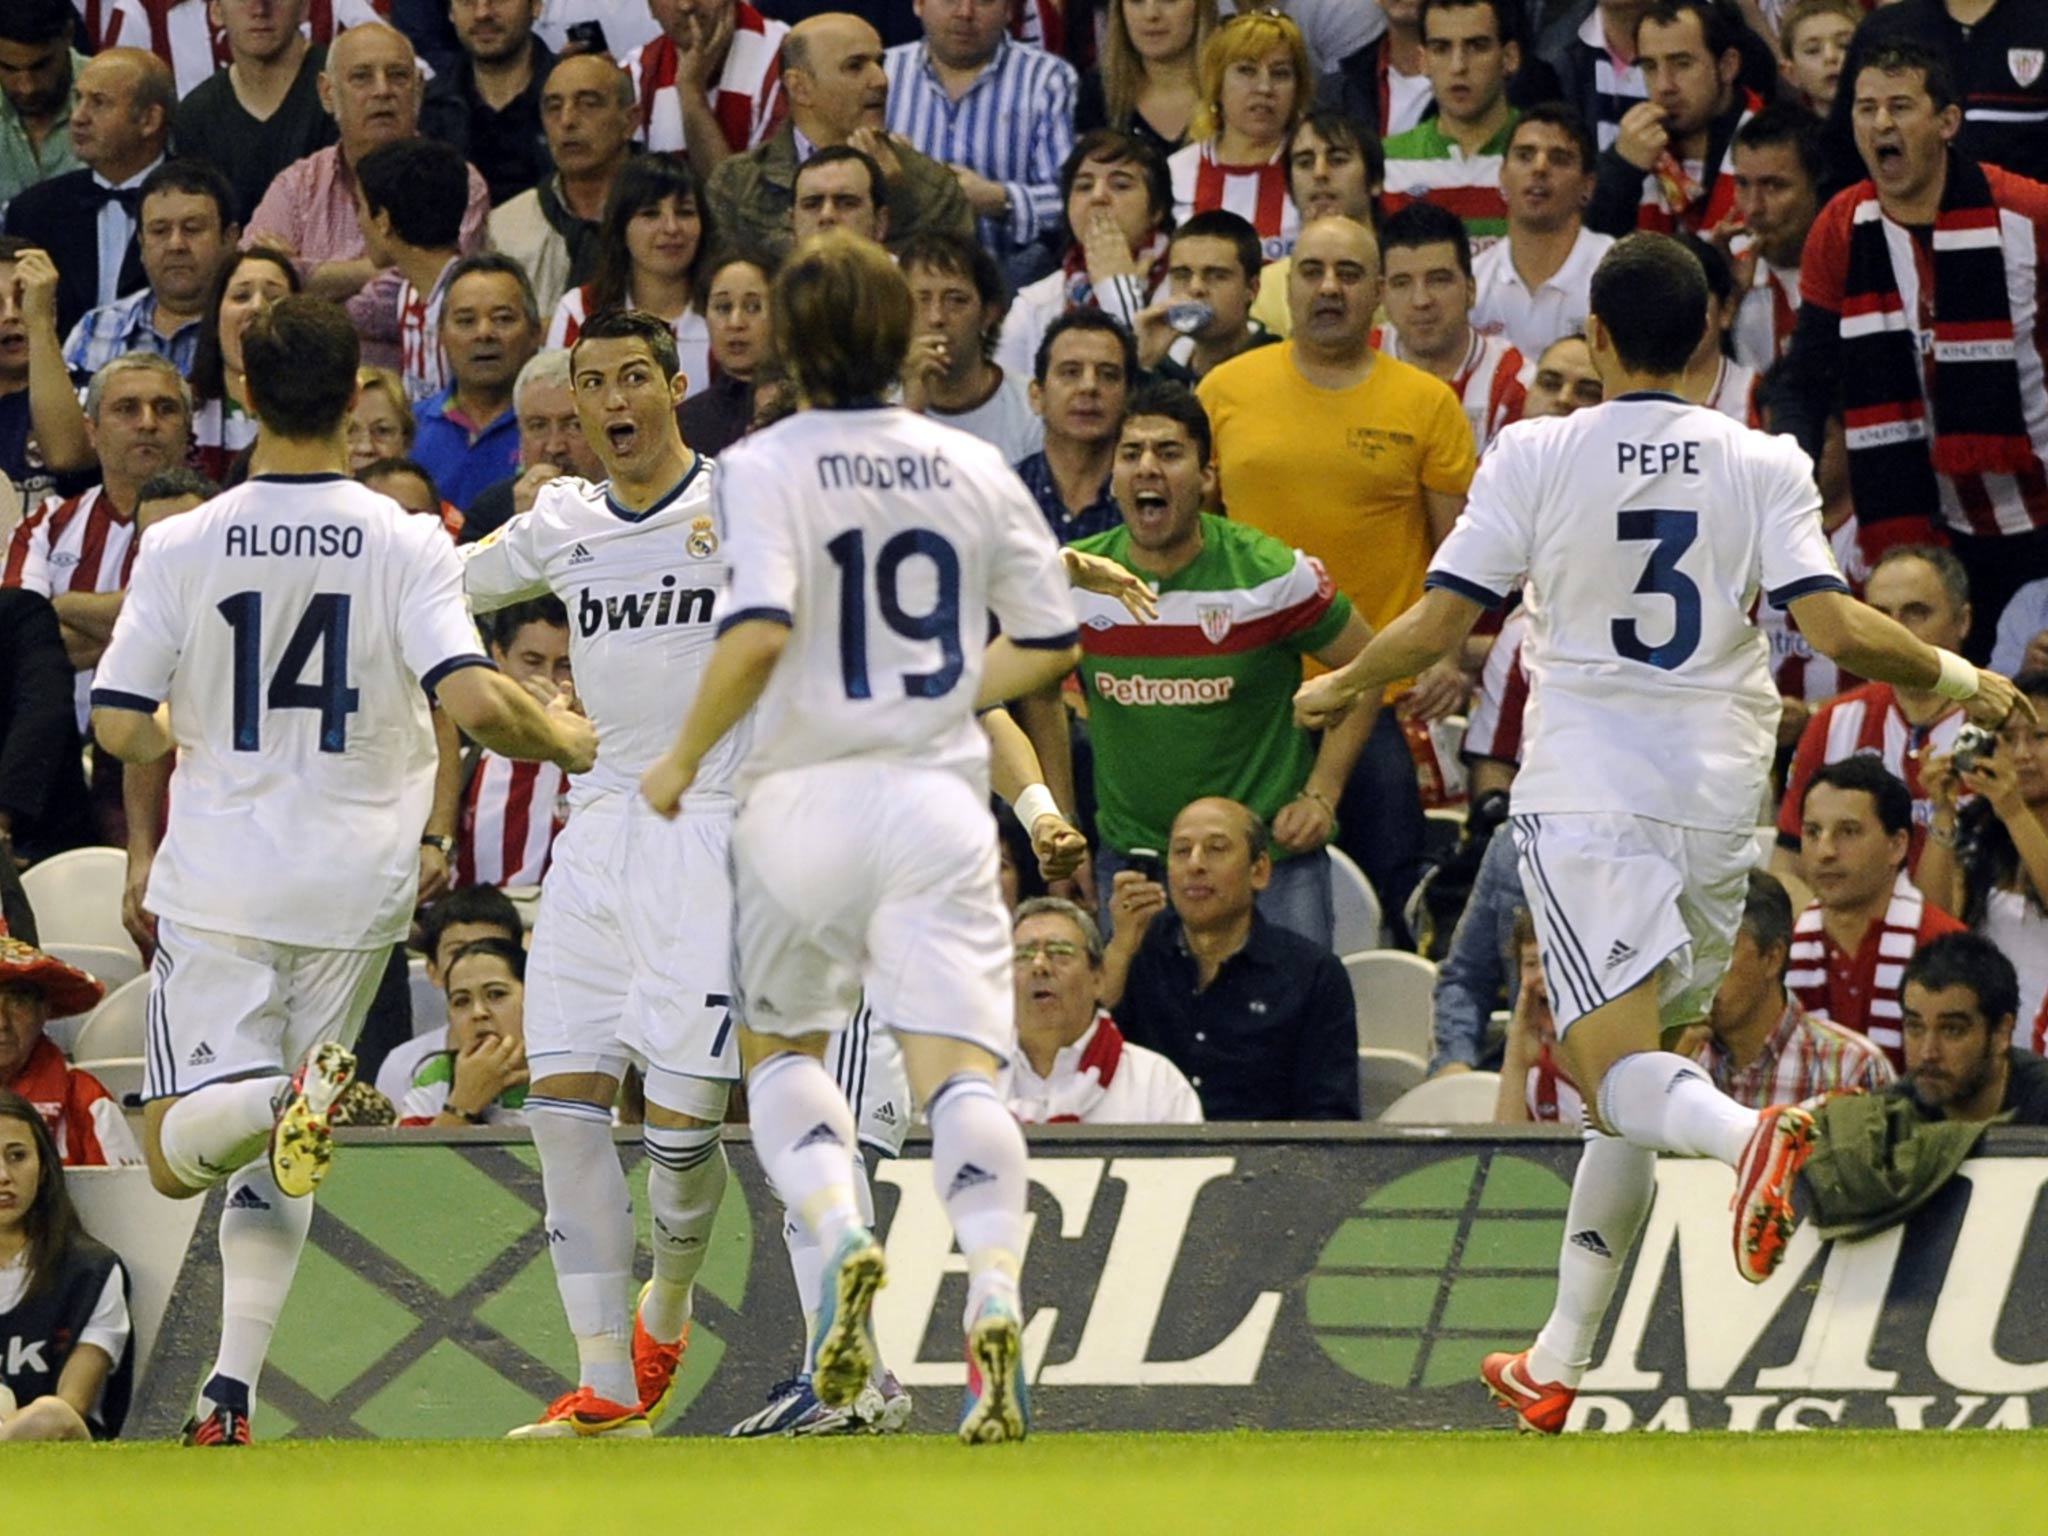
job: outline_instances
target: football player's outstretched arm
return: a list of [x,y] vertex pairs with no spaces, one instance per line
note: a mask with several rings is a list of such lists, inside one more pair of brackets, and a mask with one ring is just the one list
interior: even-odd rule
[[598,742],[590,722],[567,705],[543,707],[521,687],[494,669],[472,665],[445,675],[436,686],[435,696],[451,719],[482,746],[507,758],[555,763],[570,774],[585,772],[595,760]]
[[1079,664],[1083,652],[1078,644],[1045,647],[1019,644],[1006,635],[999,635],[988,645],[976,709],[983,709],[1040,691],[1059,682]]
[[1963,704],[1973,720],[1996,727],[2017,708],[2029,719],[2035,715],[2031,704],[2004,676],[1972,665],[1962,657],[1920,641],[1897,622],[1841,591],[1819,591],[1794,599],[1787,605],[1799,630],[1815,648],[1858,676],[1919,690],[1932,690]]
[[1042,765],[1025,732],[1007,711],[999,708],[985,712],[980,720],[990,743],[990,786],[1011,807],[1031,838],[1044,877],[1049,881],[1070,878],[1086,853],[1086,840],[1067,820],[1046,783]]
[[1304,683],[1295,695],[1296,722],[1310,729],[1323,728],[1348,710],[1360,697],[1378,696],[1391,681],[1413,676],[1462,645],[1484,610],[1478,602],[1442,587],[1427,590],[1421,599],[1374,636],[1357,656],[1340,669]]
[[759,700],[790,638],[790,625],[777,619],[749,618],[733,625],[718,638],[706,667],[695,702],[670,750],[641,776],[643,798],[661,815],[673,820],[703,758]]

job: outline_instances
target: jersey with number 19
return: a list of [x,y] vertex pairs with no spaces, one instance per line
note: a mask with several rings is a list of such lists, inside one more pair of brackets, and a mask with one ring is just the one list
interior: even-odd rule
[[1733,951],[1780,706],[1769,670],[1769,643],[1747,618],[1760,588],[1776,606],[1817,591],[1846,591],[1824,531],[1810,462],[1789,438],[1771,438],[1679,397],[1642,392],[1563,417],[1516,424],[1499,434],[1475,477],[1463,516],[1437,552],[1427,582],[1493,605],[1522,580],[1530,625],[1524,655],[1531,689],[1511,823],[1559,1031],[1653,979],[1665,1026],[1702,1018]]
[[744,1020],[758,1032],[791,1035],[844,1029],[860,997],[895,1030],[961,1037],[1006,1060],[1014,1034],[1008,925],[998,895],[995,827],[987,805],[987,744],[974,716],[991,613],[1016,645],[1066,648],[1075,641],[1075,614],[1054,543],[1030,496],[992,446],[899,408],[806,411],[742,442],[722,459],[717,499],[732,512],[732,581],[720,628],[757,620],[789,626],[790,635],[757,707],[754,745],[741,770],[742,807],[734,829],[737,984]]

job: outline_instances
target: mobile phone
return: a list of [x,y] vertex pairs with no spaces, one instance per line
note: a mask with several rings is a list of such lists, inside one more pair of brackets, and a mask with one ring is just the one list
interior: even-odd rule
[[1165,878],[1163,859],[1157,850],[1146,848],[1133,848],[1126,858],[1126,866],[1150,882],[1163,885]]
[[611,52],[602,23],[595,20],[587,20],[570,25],[565,31],[565,52],[570,54],[585,53],[605,56]]

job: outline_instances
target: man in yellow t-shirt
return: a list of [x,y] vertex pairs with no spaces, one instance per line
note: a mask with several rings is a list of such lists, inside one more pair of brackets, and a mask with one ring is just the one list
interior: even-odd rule
[[[1317,558],[1375,631],[1420,599],[1427,561],[1460,514],[1475,467],[1474,441],[1457,396],[1439,378],[1373,349],[1369,336],[1380,293],[1380,256],[1373,232],[1347,217],[1315,219],[1301,231],[1286,280],[1294,335],[1286,342],[1243,354],[1209,372],[1197,390],[1211,420],[1224,512]],[[1398,938],[1400,909],[1420,872],[1423,826],[1413,763],[1391,711],[1377,723],[1339,807],[1340,842],[1372,879]],[[1417,682],[1429,713],[1449,712],[1463,703],[1464,680],[1452,663]]]

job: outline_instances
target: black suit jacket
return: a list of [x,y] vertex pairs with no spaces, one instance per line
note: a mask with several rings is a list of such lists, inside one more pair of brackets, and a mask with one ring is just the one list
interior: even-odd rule
[[11,815],[16,851],[37,858],[94,840],[88,790],[80,766],[73,669],[64,651],[59,621],[49,600],[24,588],[0,588],[0,671],[0,807]]
[[[99,205],[90,169],[81,169],[42,182],[18,194],[7,207],[5,233],[24,239],[48,252],[58,269],[58,331],[62,340],[82,316],[99,304],[99,266],[97,220]],[[148,280],[141,264],[138,241],[131,237],[123,261],[117,293],[125,295],[145,286]]]

